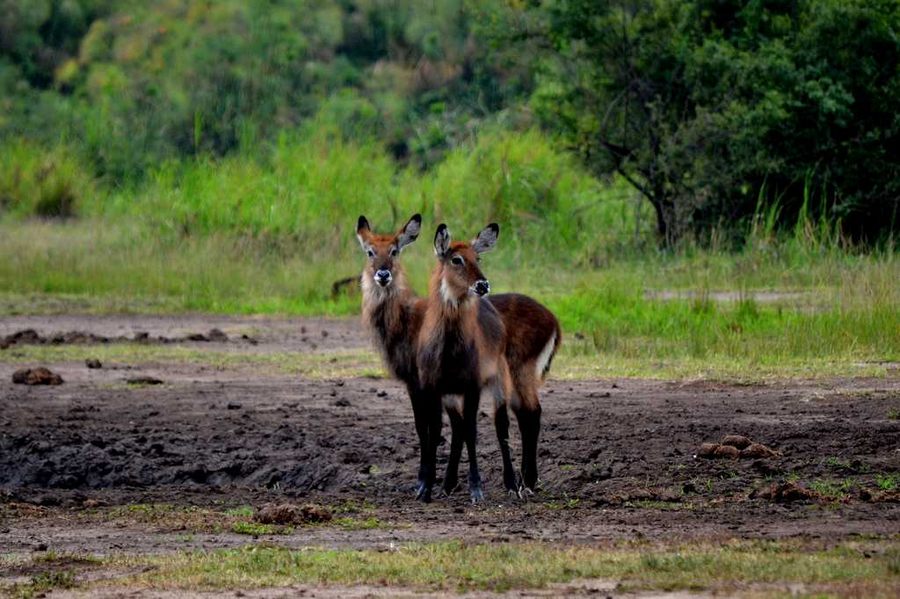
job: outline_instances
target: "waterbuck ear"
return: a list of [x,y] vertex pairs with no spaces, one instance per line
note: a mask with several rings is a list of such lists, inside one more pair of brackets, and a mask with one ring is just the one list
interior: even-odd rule
[[367,252],[370,246],[367,240],[371,233],[369,222],[365,217],[361,215],[358,220],[356,236],[364,252]]
[[397,236],[397,247],[398,251],[402,250],[405,246],[410,244],[416,240],[419,235],[421,227],[421,215],[417,213],[413,215],[403,228],[400,231]]
[[435,253],[439,258],[443,258],[449,249],[451,240],[450,232],[445,224],[441,223],[437,229],[434,240],[434,247]]
[[492,250],[498,239],[499,233],[499,225],[496,223],[491,223],[480,232],[472,242],[472,247],[475,252],[479,254]]

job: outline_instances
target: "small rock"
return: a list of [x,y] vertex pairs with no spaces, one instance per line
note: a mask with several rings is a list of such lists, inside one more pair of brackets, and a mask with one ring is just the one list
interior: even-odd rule
[[22,369],[13,373],[11,381],[15,384],[22,384],[31,386],[38,385],[61,385],[64,381],[60,376],[43,367],[31,369]]
[[102,369],[102,363],[97,359],[93,358],[89,358],[85,360],[85,364],[88,369]]
[[380,392],[379,390],[376,394],[377,397],[383,398],[387,397],[388,393],[386,391],[382,390]]
[[242,405],[239,403],[234,402],[230,402],[226,406],[228,410],[237,410],[242,409]]
[[350,401],[348,399],[344,398],[339,398],[339,399],[335,401],[333,405],[339,407],[351,407],[352,405]]

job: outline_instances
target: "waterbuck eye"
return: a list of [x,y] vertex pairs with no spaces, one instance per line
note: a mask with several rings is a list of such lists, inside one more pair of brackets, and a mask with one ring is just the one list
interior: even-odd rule
[[390,252],[390,256],[393,257],[394,257],[398,255],[398,251],[397,248],[393,247],[395,248],[391,248]]
[[375,257],[375,252],[373,249],[369,248],[368,250],[367,248],[367,254],[371,259],[371,257]]
[[464,264],[464,259],[457,255],[451,258],[451,263],[455,265],[460,266]]

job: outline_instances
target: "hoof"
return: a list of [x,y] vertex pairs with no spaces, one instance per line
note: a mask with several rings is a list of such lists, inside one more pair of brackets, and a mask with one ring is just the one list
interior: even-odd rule
[[446,483],[441,486],[441,492],[442,496],[448,497],[461,489],[460,483],[456,482],[451,485]]
[[484,500],[484,495],[483,491],[481,487],[476,487],[471,489],[470,490],[470,498],[472,504],[477,504]]
[[424,503],[430,503],[432,499],[432,488],[424,483],[420,482],[416,489],[416,499]]

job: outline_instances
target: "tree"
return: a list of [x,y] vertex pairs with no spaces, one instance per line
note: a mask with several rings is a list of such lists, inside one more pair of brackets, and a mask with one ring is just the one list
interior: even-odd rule
[[519,38],[542,37],[548,50],[537,55],[541,74],[531,102],[547,127],[560,130],[597,174],[620,173],[654,206],[660,242],[669,246],[689,231],[701,237],[717,226],[735,231],[763,203],[778,203],[783,223],[792,224],[803,210],[843,222],[844,231],[869,240],[900,228],[900,147],[900,4],[889,0],[759,0],[752,2],[713,0],[563,0],[526,9],[528,19],[509,15],[511,22],[528,23],[529,31],[518,30]]

